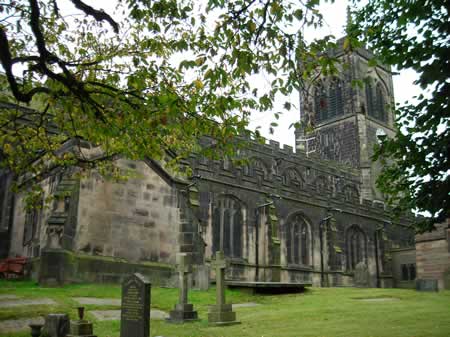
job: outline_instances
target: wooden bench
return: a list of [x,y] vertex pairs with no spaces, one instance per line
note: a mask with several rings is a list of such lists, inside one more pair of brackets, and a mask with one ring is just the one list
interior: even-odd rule
[[27,258],[23,257],[18,257],[14,258],[9,258],[2,260],[0,260],[0,278],[6,278],[4,279],[15,278],[22,278],[24,275],[25,267],[27,260]]

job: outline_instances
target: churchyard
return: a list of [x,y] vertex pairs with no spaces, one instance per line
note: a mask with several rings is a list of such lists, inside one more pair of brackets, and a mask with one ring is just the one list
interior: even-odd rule
[[[208,306],[216,303],[216,290],[213,286],[207,291],[190,290],[188,295],[189,301],[198,313],[199,321],[174,324],[166,322],[169,313],[179,301],[179,290],[175,288],[163,288],[152,286],[151,291],[151,336],[180,337],[233,337],[248,336],[252,337],[345,336],[402,337],[437,336],[448,337],[450,333],[450,292],[417,292],[413,290],[384,289],[336,288],[309,288],[303,293],[279,295],[254,295],[236,290],[226,290],[226,303],[233,303],[233,310],[241,324],[226,326],[212,326],[208,324]],[[15,328],[29,324],[27,319],[35,319],[50,313],[67,313],[72,320],[77,318],[77,307],[85,306],[85,318],[93,322],[94,334],[100,337],[120,337],[120,309],[122,289],[121,285],[89,284],[68,285],[60,288],[46,288],[29,281],[2,281],[0,283],[0,337],[30,337],[30,328],[18,332]]]

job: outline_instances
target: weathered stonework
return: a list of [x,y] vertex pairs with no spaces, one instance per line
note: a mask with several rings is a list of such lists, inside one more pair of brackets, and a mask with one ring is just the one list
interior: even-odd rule
[[[383,65],[369,67],[368,62],[372,55],[369,51],[359,48],[351,53],[346,53],[343,47],[344,38],[337,42],[338,47],[331,54],[342,62],[339,74],[333,77],[322,77],[317,81],[310,84],[308,92],[302,92],[301,117],[302,127],[297,132],[297,150],[305,150],[304,139],[309,139],[309,148],[314,150],[322,158],[337,161],[361,170],[361,198],[383,200],[382,196],[376,187],[375,182],[380,170],[380,164],[372,162],[373,148],[378,141],[377,136],[386,135],[391,138],[395,133],[394,124],[394,116],[390,107],[394,105],[392,74],[390,68]],[[336,115],[331,115],[324,119],[320,117],[321,109],[329,110],[337,104],[342,104],[341,108]],[[371,111],[370,107],[377,104],[383,106],[383,118]],[[334,90],[336,81],[340,82],[339,102],[337,102]],[[317,92],[323,89],[323,96],[318,101]],[[374,102],[379,92],[382,98],[380,102]],[[363,87],[355,85],[353,81],[362,81]],[[306,126],[313,126],[312,131]],[[369,98],[368,90],[372,93]],[[378,90],[375,94],[375,86]]]
[[448,220],[444,223],[436,225],[436,230],[432,232],[421,234],[416,236],[417,273],[417,280],[437,280],[439,289],[450,289],[450,220]]
[[[340,107],[334,107],[339,113],[314,124],[313,141],[316,153],[305,153],[300,143],[296,154],[290,146],[280,147],[277,141],[261,144],[243,138],[248,146],[239,151],[239,156],[248,160],[248,164],[238,167],[227,158],[212,160],[193,154],[182,163],[194,172],[191,178],[171,173],[162,164],[150,159],[134,161],[121,158],[114,162],[118,169],[129,173],[130,178],[122,182],[105,179],[94,170],[82,171],[75,167],[65,172],[56,172],[42,182],[46,195],[55,197],[52,204],[37,213],[23,212],[23,194],[16,195],[13,202],[5,187],[0,201],[4,204],[1,223],[10,235],[9,255],[31,256],[32,275],[44,282],[56,279],[56,283],[87,281],[96,282],[118,282],[127,274],[139,271],[155,284],[176,285],[176,275],[173,269],[176,253],[187,253],[195,266],[191,281],[195,287],[206,288],[214,273],[210,266],[212,255],[222,250],[229,264],[226,270],[226,280],[250,282],[275,282],[309,284],[320,286],[353,286],[392,286],[396,281],[396,266],[402,262],[393,258],[391,251],[411,247],[415,236],[409,225],[413,219],[407,217],[391,224],[389,213],[373,184],[379,168],[369,160],[380,129],[392,136],[393,117],[389,113],[381,120],[365,112],[365,92],[350,84],[352,80],[368,76],[374,78],[383,89],[387,100],[392,103],[392,84],[390,70],[382,66],[372,70],[367,67],[367,55],[362,49],[349,56],[338,50],[336,55],[344,59],[351,67],[341,69]],[[308,96],[303,100],[302,107],[305,118],[314,119],[314,101]],[[51,269],[51,260],[62,266],[58,272]],[[6,172],[0,172],[0,180],[9,181]],[[100,151],[83,143],[85,151]],[[5,206],[14,217],[6,218]],[[305,137],[305,130],[297,130],[297,135]],[[329,79],[324,79],[325,85],[334,85]],[[206,146],[211,140],[205,137],[202,141]],[[52,250],[47,255],[42,253],[44,248]]]

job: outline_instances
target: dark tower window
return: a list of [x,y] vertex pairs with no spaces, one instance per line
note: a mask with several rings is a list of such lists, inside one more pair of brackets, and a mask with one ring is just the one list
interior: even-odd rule
[[320,84],[316,87],[314,95],[315,115],[315,120],[318,122],[325,120],[328,118],[328,100],[326,91],[323,85],[324,84]]
[[375,117],[376,117],[380,120],[385,122],[387,121],[386,106],[385,98],[383,90],[380,83],[378,83],[376,89],[376,107],[377,113]]
[[377,119],[384,122],[387,122],[386,99],[385,91],[383,89],[381,83],[377,83],[375,89],[370,83],[366,83],[366,99],[368,115]]
[[334,78],[331,82],[331,84],[329,92],[329,113],[328,115],[330,118],[336,116],[342,115],[344,112],[343,108],[342,85],[342,81],[336,78]]
[[309,227],[304,218],[300,215],[296,215],[288,222],[286,236],[287,260],[289,264],[305,265],[306,266],[311,265],[311,235]]
[[367,111],[369,116],[375,117],[375,109],[376,111],[374,99],[373,88],[371,84],[370,83],[366,83],[365,89],[366,97]]
[[219,250],[223,251],[226,256],[231,257],[242,257],[242,244],[243,222],[243,214],[241,205],[239,201],[232,197],[225,196],[218,199],[214,206],[213,221],[212,227],[213,231],[213,237],[212,252],[214,253]]
[[348,230],[347,235],[347,249],[348,269],[354,270],[358,263],[365,262],[367,257],[366,254],[366,240],[364,232],[358,226],[354,225]]

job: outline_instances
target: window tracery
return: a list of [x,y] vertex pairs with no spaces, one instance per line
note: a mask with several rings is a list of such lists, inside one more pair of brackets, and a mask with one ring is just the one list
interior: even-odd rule
[[311,252],[312,248],[311,239],[311,234],[310,229],[308,224],[304,218],[301,214],[296,214],[298,215],[293,216],[287,224],[287,235],[286,239],[287,259],[288,263],[291,264],[303,265],[307,266],[311,265]]
[[220,196],[214,205],[213,216],[213,225],[212,223],[213,234],[212,251],[213,255],[216,251],[220,250],[224,252],[225,256],[238,258],[242,256],[242,247],[243,225],[244,223],[242,206],[238,199],[230,196]]

